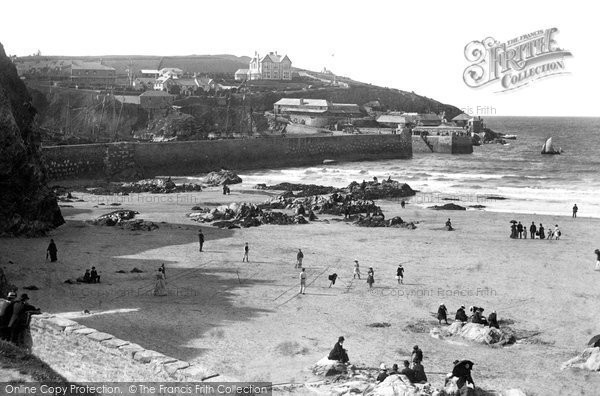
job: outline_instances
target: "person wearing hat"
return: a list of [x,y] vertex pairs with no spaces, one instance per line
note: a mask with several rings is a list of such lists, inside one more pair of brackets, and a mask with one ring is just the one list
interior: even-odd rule
[[415,345],[413,348],[412,355],[411,353],[412,362],[415,363],[421,363],[423,359],[423,354],[422,350],[417,346],[419,345]]
[[36,314],[41,314],[40,310],[29,304],[29,296],[24,292],[21,296],[19,301],[15,302],[12,315],[8,326],[10,330],[11,337],[10,341],[18,346],[25,346],[25,340],[29,330],[30,316]]
[[488,317],[488,326],[491,327],[495,327],[495,328],[499,329],[499,324],[498,324],[496,311],[492,311],[492,312]]
[[380,367],[380,371],[377,377],[376,381],[379,383],[384,381],[388,376],[387,368],[385,364],[386,363],[381,363]]
[[439,323],[441,326],[441,321],[444,320],[446,325],[447,323],[448,325],[447,316],[447,308],[446,308],[444,303],[440,303],[439,308],[438,306],[437,316]]
[[296,265],[295,264],[295,268],[302,268],[302,264],[303,258],[304,256],[302,251],[300,250],[302,249],[298,249]]
[[465,311],[465,307],[466,306],[462,305],[461,306],[457,311],[455,316],[455,320],[457,321],[466,322],[468,321],[468,318]]
[[329,354],[328,357],[329,360],[334,360],[343,363],[347,363],[349,360],[348,353],[347,355],[347,350],[343,348],[344,338],[343,336],[339,336],[338,340]]
[[11,291],[7,295],[7,299],[0,299],[0,339],[8,341],[10,338],[10,331],[8,327],[9,322],[12,316],[14,304],[15,303],[16,293]]
[[356,279],[357,276],[359,280],[361,279],[360,268],[359,269],[359,264],[358,260],[355,259],[354,262],[354,266],[353,279]]
[[403,282],[403,277],[404,269],[402,265],[403,264],[399,264],[397,269],[397,273],[396,277],[398,281],[399,284],[402,284]]
[[372,288],[374,283],[374,272],[373,267],[369,267],[369,269],[367,275],[367,283],[369,284],[369,288]]

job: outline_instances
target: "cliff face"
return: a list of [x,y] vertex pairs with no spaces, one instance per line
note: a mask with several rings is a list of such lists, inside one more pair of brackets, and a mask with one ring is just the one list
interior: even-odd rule
[[44,165],[42,161],[39,137],[33,126],[36,112],[31,103],[31,99],[24,84],[17,75],[17,70],[5,53],[3,46],[0,43],[0,235],[40,235],[64,222],[54,194],[47,186]]

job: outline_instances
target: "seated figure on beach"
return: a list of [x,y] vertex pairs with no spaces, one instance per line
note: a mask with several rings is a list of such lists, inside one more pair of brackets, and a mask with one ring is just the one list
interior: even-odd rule
[[492,312],[488,317],[488,326],[491,327],[495,327],[495,328],[499,329],[499,324],[498,324],[496,311],[492,311]]
[[343,348],[344,337],[340,336],[337,343],[336,343],[331,351],[328,356],[329,361],[330,360],[334,360],[343,363],[347,363],[349,360],[348,353],[347,355],[347,350]]
[[455,316],[455,320],[463,322],[467,322],[468,320],[468,318],[465,311],[465,307],[466,306],[462,305],[461,306],[457,311]]
[[88,269],[86,269],[85,273],[83,276],[76,279],[77,282],[86,283],[91,283],[91,277],[90,270]]
[[452,231],[453,229],[450,218],[449,217],[445,224],[445,226],[448,231]]

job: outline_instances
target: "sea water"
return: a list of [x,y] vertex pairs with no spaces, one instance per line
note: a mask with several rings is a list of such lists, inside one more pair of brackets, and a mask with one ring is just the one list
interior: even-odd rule
[[[423,206],[453,202],[463,206],[483,205],[488,211],[560,215],[571,215],[572,206],[577,203],[579,217],[600,217],[600,155],[595,151],[600,149],[600,118],[564,117],[490,117],[484,120],[487,126],[495,131],[517,135],[517,140],[507,140],[508,145],[490,144],[474,147],[473,154],[454,155],[431,153],[415,153],[411,160],[389,160],[339,163],[331,165],[252,171],[246,171],[240,174],[246,186],[262,183],[271,184],[285,182],[326,185],[343,187],[354,181],[391,178],[408,184],[420,193],[410,199],[411,203]],[[563,150],[562,155],[541,155],[542,144],[552,136],[554,146]],[[501,196],[506,200],[487,199],[491,196]]]

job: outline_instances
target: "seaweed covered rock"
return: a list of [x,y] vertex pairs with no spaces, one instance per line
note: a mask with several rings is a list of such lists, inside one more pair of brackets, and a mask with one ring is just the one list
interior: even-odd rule
[[395,198],[412,196],[416,194],[416,193],[408,184],[399,182],[391,179],[381,181],[381,183],[373,181],[359,183],[357,182],[353,182],[345,189],[357,199],[364,199],[371,200],[376,199]]
[[34,122],[36,111],[31,103],[31,98],[24,84],[20,79],[14,65],[6,55],[3,47],[0,43],[0,180],[2,184],[0,191],[0,235],[10,236],[23,235],[43,235],[46,231],[62,225],[64,221],[54,193],[47,185],[46,170],[42,160],[40,133]]
[[152,193],[159,194],[183,192],[201,191],[202,187],[198,184],[185,184],[177,185],[169,178],[156,178],[152,179],[145,179],[134,182],[120,183],[109,183],[107,186],[94,188],[88,191],[95,195],[114,195],[112,194],[126,195],[134,193]]
[[226,184],[228,185],[242,183],[242,179],[238,175],[231,171],[227,170],[221,170],[216,172],[212,172],[207,175],[204,180],[204,183],[210,186],[218,186]]
[[429,207],[429,209],[438,210],[466,210],[466,208],[456,204],[452,203],[448,203],[440,206],[436,205]]

